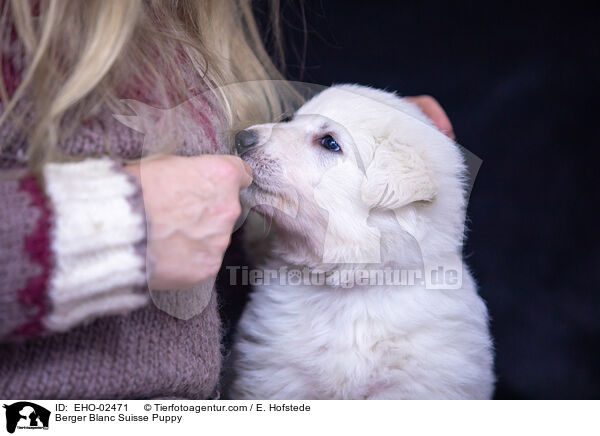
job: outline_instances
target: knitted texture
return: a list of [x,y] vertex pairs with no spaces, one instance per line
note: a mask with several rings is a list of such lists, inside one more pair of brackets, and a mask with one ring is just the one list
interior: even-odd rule
[[21,296],[31,280],[43,273],[43,267],[35,261],[25,247],[27,237],[34,234],[43,213],[42,209],[35,206],[31,193],[23,189],[20,179],[0,181],[0,339],[15,333],[36,315],[36,308],[23,303]]
[[[0,398],[15,398],[206,398],[215,395],[221,363],[221,333],[215,291],[203,313],[185,321],[173,318],[149,303],[144,281],[145,229],[142,192],[120,168],[124,160],[141,158],[144,153],[144,135],[117,121],[110,111],[102,109],[59,143],[60,149],[71,156],[94,159],[72,164],[46,164],[42,186],[21,170],[26,164],[26,141],[24,133],[10,121],[0,126],[0,355]],[[218,117],[209,105],[196,102],[192,116],[180,117],[181,122],[191,123],[176,131],[185,132],[177,152],[184,155],[196,155],[208,152],[225,152],[215,134]],[[14,88],[21,66],[2,64],[3,79]],[[3,40],[1,50],[12,59],[21,59],[14,56]],[[99,155],[111,160],[100,164]]]
[[72,329],[67,333],[32,339],[22,343],[3,344],[0,348],[0,398],[60,399],[85,398],[93,399],[154,398],[174,397],[196,399],[208,398],[215,394],[220,366],[220,324],[217,314],[216,298],[214,294],[209,305],[202,314],[186,321],[173,318],[151,305],[128,314],[101,318],[89,325]]
[[24,248],[33,262],[40,266],[40,271],[28,279],[26,286],[19,291],[19,299],[22,306],[31,308],[31,315],[28,321],[15,332],[18,336],[27,336],[37,334],[43,330],[42,322],[48,311],[48,304],[45,291],[48,283],[51,268],[50,237],[49,233],[50,225],[50,211],[39,186],[33,177],[28,177],[20,180],[20,188],[29,194],[32,201],[31,205],[40,212],[36,225],[32,232],[28,234],[24,241]]
[[136,243],[145,240],[146,228],[142,215],[131,207],[127,198],[139,196],[139,186],[132,183],[125,173],[116,169],[114,163],[107,159],[92,159],[81,162],[62,164],[46,164],[44,171],[46,190],[54,210],[54,222],[52,246],[55,262],[55,266],[48,293],[52,311],[43,319],[47,330],[64,331],[86,320],[103,315],[118,313],[142,307],[148,302],[148,293],[141,287],[145,282],[145,260],[135,248]]

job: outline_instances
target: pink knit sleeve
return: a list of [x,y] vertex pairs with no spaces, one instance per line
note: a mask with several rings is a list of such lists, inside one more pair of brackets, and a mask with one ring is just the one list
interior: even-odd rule
[[33,177],[23,172],[0,171],[0,342],[66,330],[99,317],[128,311],[144,306],[149,300],[145,283],[145,260],[146,226],[139,186],[119,165],[108,159],[89,159],[81,162],[62,164],[46,164],[44,171],[44,187]]

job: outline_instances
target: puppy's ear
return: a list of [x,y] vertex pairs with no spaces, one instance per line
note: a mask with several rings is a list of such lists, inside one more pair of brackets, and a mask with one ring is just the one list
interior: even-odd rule
[[416,201],[432,201],[437,193],[437,188],[424,161],[414,149],[408,145],[400,143],[383,143],[376,148],[374,157],[366,171],[366,178],[361,188],[361,195],[363,200],[371,208],[397,209]]

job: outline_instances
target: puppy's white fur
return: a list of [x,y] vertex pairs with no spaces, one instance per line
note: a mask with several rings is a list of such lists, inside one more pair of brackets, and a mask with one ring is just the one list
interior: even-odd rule
[[[298,201],[297,216],[291,217],[276,208],[258,207],[259,212],[272,218],[276,233],[265,268],[307,269],[316,272],[355,269],[380,269],[384,266],[406,269],[453,265],[463,274],[459,289],[431,290],[420,284],[409,286],[369,286],[344,283],[286,286],[274,283],[257,287],[240,321],[232,353],[233,378],[227,394],[230,398],[252,399],[484,399],[492,396],[494,380],[492,342],[489,334],[487,310],[466,267],[461,260],[465,213],[465,166],[460,151],[452,141],[437,131],[415,106],[388,92],[354,85],[339,85],[323,91],[300,108],[291,122],[256,126],[251,129],[260,139],[260,144],[242,156],[253,168],[255,180],[249,192],[267,205]],[[342,147],[342,153],[322,149],[318,140],[330,133]]]

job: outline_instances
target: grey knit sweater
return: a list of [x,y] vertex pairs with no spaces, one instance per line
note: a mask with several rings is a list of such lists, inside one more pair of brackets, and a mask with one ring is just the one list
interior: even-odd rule
[[[122,170],[122,161],[142,157],[145,135],[118,121],[108,111],[99,111],[59,145],[63,151],[81,159],[74,163],[45,165],[41,182],[28,174],[24,158],[27,146],[24,134],[9,122],[0,126],[1,155],[0,160],[0,398],[92,399],[173,397],[199,399],[215,396],[221,364],[220,323],[214,290],[203,298],[208,305],[196,308],[201,313],[185,321],[172,317],[153,305],[146,286],[145,260],[146,226],[142,204],[142,194],[136,182]],[[215,134],[215,113],[208,104],[195,102],[181,118],[179,154],[190,155],[223,151]],[[2,73],[10,93],[23,70],[20,58],[4,43]]]

